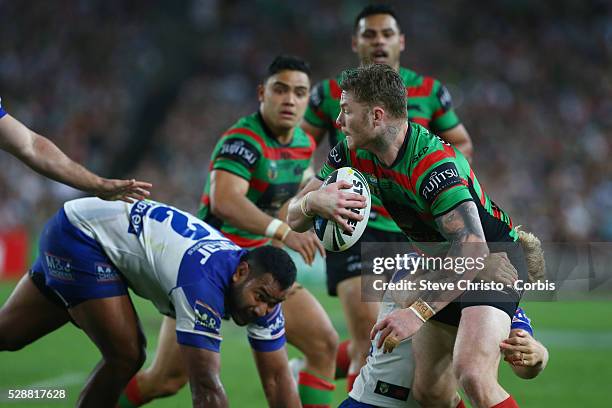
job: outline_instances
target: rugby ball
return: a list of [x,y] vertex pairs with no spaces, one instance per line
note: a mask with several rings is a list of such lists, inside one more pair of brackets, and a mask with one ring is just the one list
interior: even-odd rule
[[371,206],[371,199],[369,187],[366,179],[360,172],[353,168],[349,167],[342,167],[329,175],[322,185],[321,189],[332,183],[344,180],[348,181],[352,186],[348,191],[365,196],[366,200],[366,207],[358,209],[351,209],[351,211],[363,216],[362,221],[354,221],[352,220],[348,223],[353,227],[353,231],[349,233],[345,231],[333,221],[317,216],[313,219],[315,233],[321,241],[326,249],[333,252],[338,252],[346,250],[355,244],[361,237],[368,223]]

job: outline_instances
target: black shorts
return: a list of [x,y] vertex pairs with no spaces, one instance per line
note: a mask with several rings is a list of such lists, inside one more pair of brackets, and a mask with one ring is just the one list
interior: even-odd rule
[[[501,310],[507,314],[512,319],[518,307],[522,293],[510,288],[504,291],[489,290],[485,291],[466,291],[436,314],[432,318],[432,320],[458,327],[463,309],[472,306],[491,306]],[[517,271],[519,279],[524,281],[528,281],[528,274],[526,261],[521,246],[519,242],[497,243],[488,243],[491,252],[506,252],[510,261]]]
[[327,251],[326,258],[327,287],[329,296],[337,296],[337,285],[344,280],[361,275],[362,262],[361,261],[361,242],[373,242],[377,243],[392,242],[408,242],[408,238],[401,232],[388,232],[367,227],[359,241],[349,249],[341,252],[335,252]]

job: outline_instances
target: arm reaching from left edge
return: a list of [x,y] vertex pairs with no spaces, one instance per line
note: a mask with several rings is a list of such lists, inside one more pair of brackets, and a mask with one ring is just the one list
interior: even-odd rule
[[284,347],[278,350],[269,352],[257,351],[253,351],[257,367],[259,374],[269,407],[274,408],[284,408],[301,407],[301,403],[299,397],[294,381],[289,370],[286,349]]
[[120,180],[103,178],[89,171],[68,157],[50,140],[34,132],[7,113],[4,117],[0,118],[0,148],[12,154],[37,172],[47,177],[86,192],[96,195],[105,200],[120,200],[128,202],[144,199],[150,195],[148,189],[153,186],[149,183],[133,180]]
[[219,375],[220,369],[220,354],[206,349],[202,349],[184,345],[181,345],[181,350],[188,367],[192,397],[193,408],[224,408],[228,407],[228,400]]
[[499,345],[504,355],[504,360],[509,363],[512,369],[517,376],[526,379],[533,379],[545,369],[549,358],[549,354],[547,348],[541,343],[531,336],[527,331],[520,329],[511,330],[509,338],[504,341]]
[[[424,322],[461,294],[463,290],[454,285],[454,290],[444,290],[441,296],[440,290],[423,290],[419,291],[417,300],[408,308],[395,311],[379,322],[372,328],[371,337],[373,339],[380,330],[377,347],[381,347],[385,343],[385,351],[391,351],[398,342],[413,335],[420,329]],[[450,242],[451,246],[446,256],[477,259],[487,257],[489,252],[476,205],[471,201],[465,201],[447,213],[440,216],[435,219],[441,234]],[[448,283],[455,283],[460,280],[473,280],[480,271],[475,268],[466,268],[465,272],[460,275],[451,270],[443,270],[439,273],[435,273],[435,282]],[[390,342],[384,343],[387,337],[391,337]]]

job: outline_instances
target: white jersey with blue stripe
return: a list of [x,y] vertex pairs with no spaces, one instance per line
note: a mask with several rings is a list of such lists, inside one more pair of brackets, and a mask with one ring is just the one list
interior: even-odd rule
[[[104,201],[97,198],[86,198],[66,202],[64,209],[70,222],[80,230],[98,242],[106,254],[125,278],[135,293],[152,301],[161,313],[176,318],[178,343],[219,351],[221,320],[227,315],[225,297],[229,293],[232,276],[246,251],[227,239],[217,230],[190,214],[164,204],[147,200],[132,204]],[[272,350],[280,348],[284,343],[284,318],[278,305],[274,311],[250,325],[247,330],[251,344],[256,350]]]

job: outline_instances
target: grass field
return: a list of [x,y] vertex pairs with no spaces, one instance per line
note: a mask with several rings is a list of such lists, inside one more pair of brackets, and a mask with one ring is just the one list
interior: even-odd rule
[[[611,381],[612,377],[612,308],[610,303],[558,303],[530,303],[524,305],[534,323],[537,337],[549,347],[551,358],[548,368],[540,377],[533,380],[523,380],[516,378],[506,366],[502,368],[501,381],[523,407],[612,407]],[[84,334],[71,325],[67,325],[17,353],[0,353],[0,406],[37,407],[73,406],[86,376],[98,360],[98,352]],[[266,407],[254,364],[248,356],[250,352],[243,329],[224,323],[222,355],[222,376],[232,407]],[[153,357],[161,317],[147,301],[134,297],[148,340],[148,358]],[[7,400],[7,390],[26,388],[61,388],[67,391],[67,401]],[[338,301],[327,296],[321,284],[309,284],[310,288],[328,311],[342,338],[346,338],[346,330]],[[156,401],[148,406],[155,407],[190,407],[190,394],[187,386],[176,396]],[[15,283],[1,283],[0,288],[0,301],[5,302]],[[339,380],[335,394],[336,405],[345,398],[345,382]],[[290,355],[298,355],[295,349],[289,349]]]

